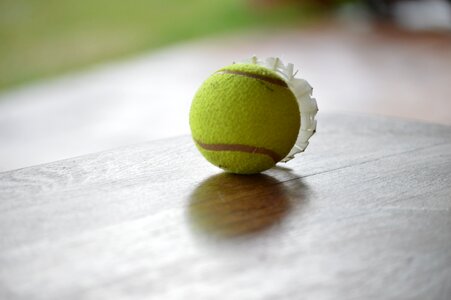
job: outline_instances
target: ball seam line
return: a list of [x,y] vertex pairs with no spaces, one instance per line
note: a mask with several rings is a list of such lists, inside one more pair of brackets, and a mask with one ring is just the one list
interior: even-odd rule
[[232,151],[243,152],[253,154],[260,154],[265,155],[271,158],[275,163],[279,162],[282,158],[279,154],[269,149],[262,147],[258,147],[240,144],[211,144],[203,143],[195,139],[196,144],[205,150],[214,151]]
[[225,70],[221,70],[215,73],[218,74],[229,74],[247,77],[264,81],[286,88],[288,88],[288,84],[284,81],[281,79],[273,78],[258,74],[256,74],[240,71]]

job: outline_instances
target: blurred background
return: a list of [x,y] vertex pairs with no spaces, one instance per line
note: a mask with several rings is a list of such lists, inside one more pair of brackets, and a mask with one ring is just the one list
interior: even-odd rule
[[[299,77],[307,79],[314,88],[321,114],[335,111],[383,115],[451,125],[451,0],[374,1],[228,0],[137,0],[133,1],[101,0],[0,0],[0,172],[104,150],[125,145],[185,134],[189,134],[188,113],[191,100],[197,88],[215,69],[252,56],[278,56],[285,62],[292,62],[299,70]],[[319,121],[318,135],[322,131]]]

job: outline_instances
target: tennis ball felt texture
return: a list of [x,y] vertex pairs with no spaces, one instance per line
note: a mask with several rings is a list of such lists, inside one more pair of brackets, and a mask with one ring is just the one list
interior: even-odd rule
[[229,172],[241,174],[249,174],[258,173],[272,167],[287,155],[296,141],[300,126],[300,116],[299,107],[294,95],[283,80],[274,72],[266,68],[253,64],[233,64],[216,72],[204,82],[195,95],[190,109],[190,125],[193,138],[198,149],[209,162]]

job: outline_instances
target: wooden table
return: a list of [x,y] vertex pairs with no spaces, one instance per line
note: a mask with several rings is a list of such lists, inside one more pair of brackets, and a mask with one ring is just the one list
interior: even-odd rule
[[256,176],[238,176],[226,174],[207,163],[199,154],[188,136],[131,146],[0,174],[0,299],[451,299],[451,127],[361,115],[339,114],[321,114],[318,130],[305,154],[293,161]]

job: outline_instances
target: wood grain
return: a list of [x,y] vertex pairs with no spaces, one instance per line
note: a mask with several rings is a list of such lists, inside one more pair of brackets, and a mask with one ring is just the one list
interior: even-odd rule
[[332,114],[320,116],[319,128],[306,153],[295,160],[256,176],[235,176],[224,173],[210,165],[201,157],[188,136],[131,146],[0,174],[0,299],[185,299],[189,297],[195,299],[451,299],[451,127],[379,117]]

